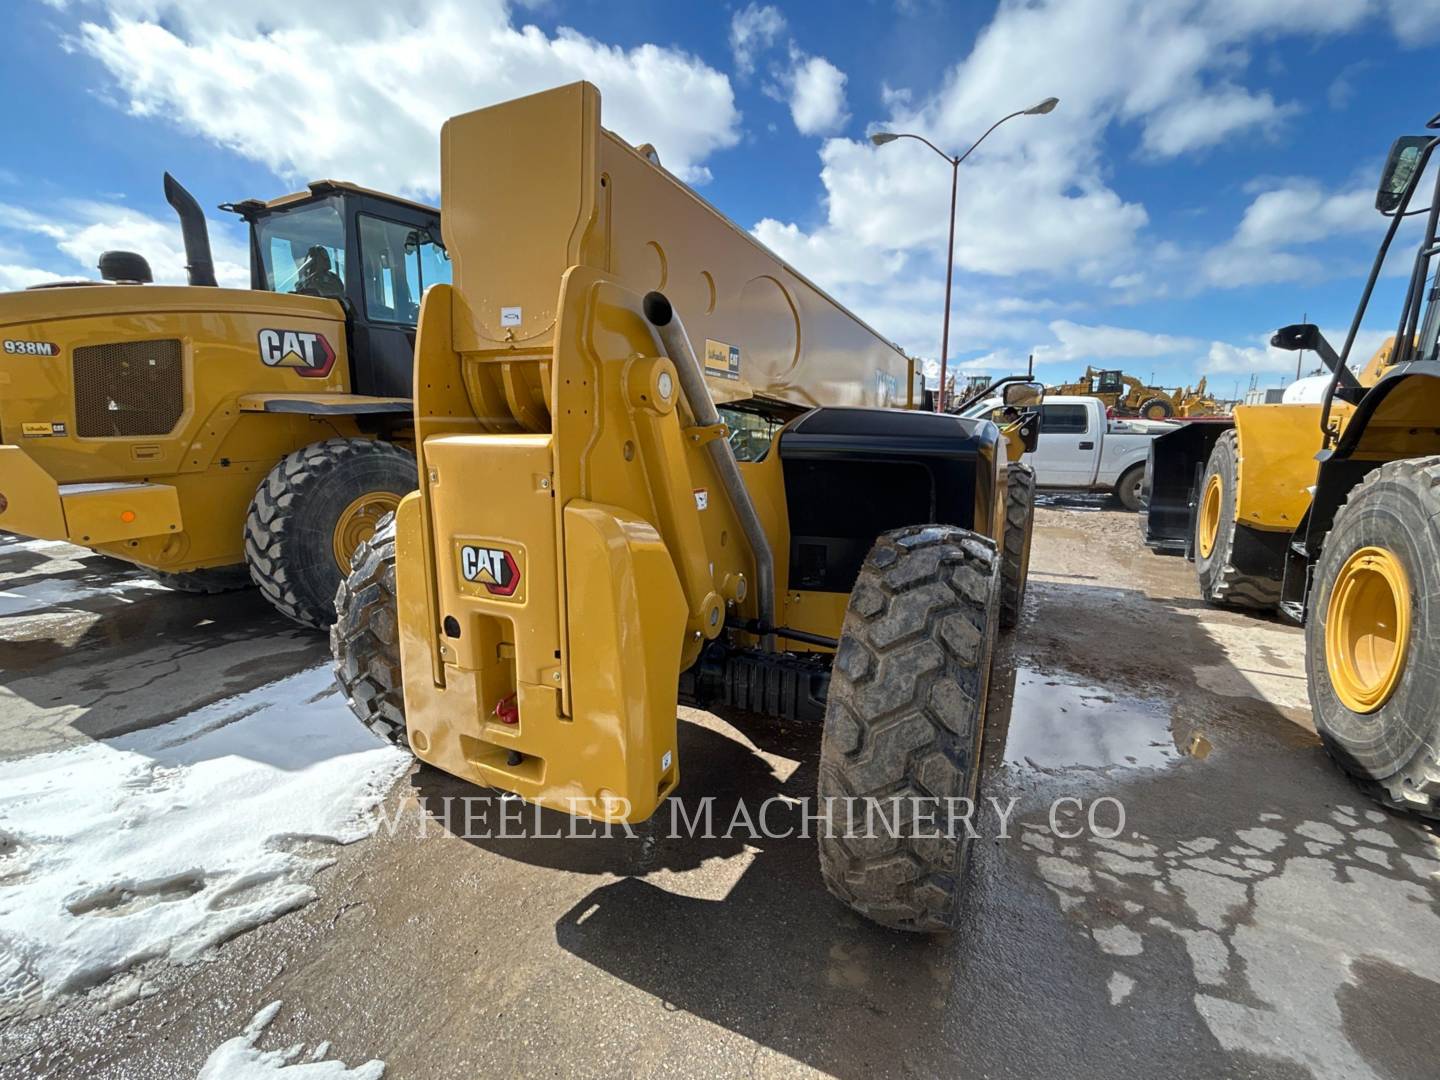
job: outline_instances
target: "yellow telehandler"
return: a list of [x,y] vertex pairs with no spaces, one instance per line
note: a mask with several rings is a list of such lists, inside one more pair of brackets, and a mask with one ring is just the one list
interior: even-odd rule
[[[1191,425],[1153,442],[1141,528],[1151,548],[1193,557],[1205,599],[1233,606],[1278,609],[1281,615],[1305,626],[1307,680],[1316,728],[1330,754],[1368,792],[1386,805],[1440,818],[1440,450],[1440,306],[1429,280],[1440,218],[1440,177],[1425,207],[1410,207],[1440,137],[1421,135],[1400,137],[1390,149],[1375,205],[1392,220],[1374,261],[1344,345],[1338,352],[1312,323],[1283,327],[1271,340],[1277,348],[1315,351],[1332,373],[1320,402],[1237,407],[1233,424]],[[1394,333],[1357,376],[1347,361],[1400,221],[1418,213],[1425,222]],[[1426,127],[1440,128],[1438,115]]]
[[166,173],[165,194],[179,216],[188,264],[188,286],[157,286],[142,255],[110,251],[100,257],[101,282],[68,282],[0,295],[0,531],[71,542],[142,566],[171,587],[208,594],[255,582],[278,609],[304,624],[322,627],[333,621],[333,594],[356,546],[416,483],[410,401],[414,330],[423,288],[451,278],[436,209],[344,183],[323,180],[294,195],[222,205],[249,223],[251,289],[217,288],[204,215],[193,197]]
[[[635,149],[601,127],[599,92],[583,82],[453,118],[442,129],[442,205],[455,282],[426,293],[417,342],[414,402],[420,487],[361,549],[338,595],[331,637],[338,679],[360,719],[441,770],[565,813],[618,823],[646,820],[680,784],[676,706],[727,707],[814,723],[820,740],[821,868],[831,891],[868,917],[890,926],[933,931],[956,923],[968,834],[945,826],[946,808],[976,797],[991,654],[998,629],[1017,620],[1025,586],[1033,511],[1033,477],[1016,459],[1035,438],[1033,412],[1007,426],[916,410],[924,389],[913,362],[665,171],[648,148]],[[887,822],[929,814],[930,827],[867,830],[866,815],[880,805]],[[1000,391],[1017,406],[1035,399],[1039,387],[1018,379]]]

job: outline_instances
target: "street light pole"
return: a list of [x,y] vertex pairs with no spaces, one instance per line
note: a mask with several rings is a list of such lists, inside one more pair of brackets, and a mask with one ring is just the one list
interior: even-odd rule
[[903,138],[917,139],[947,161],[952,166],[952,184],[947,251],[947,263],[942,340],[940,380],[936,396],[936,412],[944,412],[948,359],[948,340],[950,321],[954,255],[954,238],[957,201],[959,165],[1000,125],[1016,116],[1027,115],[1043,115],[1052,111],[1058,104],[1058,98],[1048,97],[1030,108],[1019,110],[1002,117],[994,123],[962,154],[953,156],[946,153],[925,137],[911,133],[876,132],[870,136],[871,142],[878,146]]

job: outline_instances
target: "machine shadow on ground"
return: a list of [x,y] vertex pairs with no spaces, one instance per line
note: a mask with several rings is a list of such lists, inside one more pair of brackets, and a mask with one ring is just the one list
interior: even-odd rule
[[[830,1074],[857,1077],[906,1066],[924,1072],[965,1067],[1005,1072],[1006,1055],[1072,1075],[1114,1076],[1121,1067],[1213,1076],[1245,1061],[1269,1076],[1288,1072],[1242,1050],[1227,1054],[1196,1006],[1204,987],[1187,958],[1184,932],[1202,929],[1180,900],[1158,904],[1104,867],[1113,851],[1081,841],[1066,857],[1082,874],[1111,876],[1067,910],[1048,880],[1043,848],[1022,841],[1026,832],[1048,828],[1048,807],[1057,795],[1123,798],[1132,830],[1161,848],[1265,825],[1286,834],[1334,804],[1364,801],[1329,764],[1313,736],[1261,699],[1219,698],[1172,685],[1174,655],[1195,667],[1226,664],[1226,653],[1185,603],[1147,597],[1139,591],[1049,580],[1036,583],[1021,631],[999,647],[987,723],[985,796],[1019,800],[1008,838],[976,844],[962,926],[953,934],[928,939],[873,927],[831,898],[821,882],[814,839],[801,837],[802,812],[795,804],[771,803],[767,823],[776,840],[722,835],[742,800],[752,810],[769,798],[800,799],[814,794],[819,732],[743,714],[681,720],[682,801],[690,817],[709,795],[717,839],[671,839],[666,808],[629,838],[562,840],[570,819],[546,812],[510,837],[470,840],[502,857],[571,872],[620,876],[594,889],[558,919],[554,933],[561,948],[677,1010],[687,1011]],[[1164,767],[1138,768],[1121,754],[1109,762],[1035,767],[1006,758],[1011,731],[1038,722],[1029,705],[1015,713],[1016,678],[1038,672],[1103,684],[1111,694],[1094,715],[1059,720],[1103,727],[1107,713],[1143,699],[1168,716]],[[1127,961],[1125,978],[1153,984],[1123,1012],[1111,1003],[1115,958],[1097,947],[1091,931],[1122,924],[1125,904],[1144,903],[1170,920],[1173,931],[1146,926],[1148,949]],[[423,767],[413,779],[414,793],[431,808],[477,790]],[[1383,828],[1419,852],[1413,823],[1392,817]],[[1154,647],[1157,634],[1174,640],[1161,652]],[[1034,1032],[1054,1033],[1038,1048]]]

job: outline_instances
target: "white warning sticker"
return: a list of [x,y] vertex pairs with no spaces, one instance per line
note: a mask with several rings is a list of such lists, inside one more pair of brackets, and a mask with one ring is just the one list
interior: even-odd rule
[[697,510],[702,511],[708,509],[708,489],[694,489],[694,497]]
[[522,321],[522,308],[519,306],[505,306],[501,308],[500,317],[500,327],[512,327],[519,326]]

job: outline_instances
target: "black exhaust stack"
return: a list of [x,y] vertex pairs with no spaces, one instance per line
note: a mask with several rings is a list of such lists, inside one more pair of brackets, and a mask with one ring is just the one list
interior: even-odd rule
[[217,287],[207,227],[203,213],[195,199],[182,185],[167,172],[164,175],[164,187],[166,199],[175,210],[180,220],[187,263],[188,283],[192,286]]

